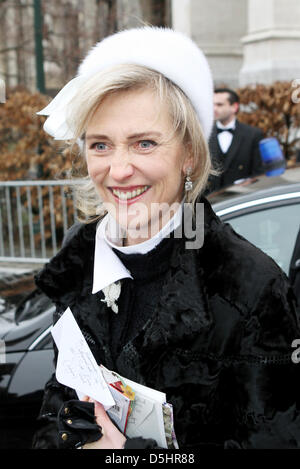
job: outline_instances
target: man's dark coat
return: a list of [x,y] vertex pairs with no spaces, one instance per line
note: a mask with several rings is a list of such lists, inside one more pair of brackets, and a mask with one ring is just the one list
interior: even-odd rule
[[208,188],[210,192],[232,184],[236,180],[255,176],[263,172],[263,168],[258,143],[264,137],[260,129],[241,123],[236,119],[236,126],[231,145],[225,155],[221,150],[218,139],[216,125],[214,125],[209,144],[211,154],[214,165],[221,173],[220,175],[211,177]]
[[[203,247],[197,250],[185,248],[185,239],[177,239],[170,262],[170,268],[161,287],[160,300],[148,321],[133,340],[127,343],[116,360],[112,359],[109,344],[109,318],[112,312],[99,298],[103,293],[92,295],[93,263],[96,223],[83,225],[37,277],[37,284],[56,304],[55,322],[67,307],[71,308],[98,362],[128,378],[166,393],[167,399],[174,407],[175,429],[180,448],[300,448],[300,388],[299,384],[300,366],[291,360],[293,339],[300,338],[299,322],[294,304],[294,297],[286,277],[274,261],[233,231],[230,225],[221,223],[206,200],[202,199],[205,205],[205,234]],[[89,439],[93,429],[93,423],[81,417],[74,420],[79,425],[57,422],[57,414],[67,412],[66,418],[72,420],[72,410],[76,396],[73,390],[59,384],[54,377],[47,384],[40,416],[41,427],[35,437],[34,448],[72,447]],[[147,447],[149,440],[140,440],[135,447]],[[63,431],[68,437],[61,438]]]

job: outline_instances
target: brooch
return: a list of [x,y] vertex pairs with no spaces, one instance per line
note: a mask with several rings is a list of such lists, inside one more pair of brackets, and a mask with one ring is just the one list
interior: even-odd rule
[[102,289],[102,291],[104,294],[104,299],[101,299],[101,301],[106,303],[108,308],[109,306],[115,314],[119,313],[118,312],[118,306],[116,302],[120,295],[121,291],[121,283],[122,282],[118,281],[113,283]]

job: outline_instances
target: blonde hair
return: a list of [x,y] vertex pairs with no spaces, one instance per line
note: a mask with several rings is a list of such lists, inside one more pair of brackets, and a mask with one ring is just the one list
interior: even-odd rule
[[[103,100],[109,95],[126,90],[151,89],[156,93],[162,103],[167,103],[173,126],[174,132],[182,138],[183,144],[187,145],[193,161],[191,179],[193,183],[193,189],[186,193],[185,201],[190,202],[194,205],[198,196],[205,188],[209,175],[213,173],[208,144],[204,136],[202,128],[197,115],[190,101],[181,89],[162,74],[156,71],[143,66],[132,64],[122,64],[100,72],[87,80],[69,106],[67,119],[69,126],[73,128],[75,133],[75,139],[69,142],[72,145],[80,140],[82,145],[84,139],[86,128],[90,119]],[[101,201],[92,181],[85,175],[85,183],[81,185],[76,185],[76,197],[77,207],[85,216],[94,218],[101,216]]]

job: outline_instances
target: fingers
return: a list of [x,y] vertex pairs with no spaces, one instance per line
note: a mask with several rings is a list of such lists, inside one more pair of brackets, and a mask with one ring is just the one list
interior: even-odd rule
[[102,404],[96,401],[94,401],[95,410],[94,410],[97,423],[103,427],[104,424],[105,426],[105,423],[111,423],[110,419],[105,410]]
[[81,399],[81,401],[87,402],[91,401],[90,400],[89,396],[83,396]]

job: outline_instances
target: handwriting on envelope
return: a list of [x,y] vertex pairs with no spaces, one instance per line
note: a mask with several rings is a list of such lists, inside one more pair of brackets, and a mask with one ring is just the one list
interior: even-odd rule
[[115,403],[108,386],[104,379],[101,371],[70,309],[68,308],[52,329],[51,332],[58,349],[58,356],[56,370],[56,377],[59,382],[76,390],[81,395],[87,395],[93,399],[101,403],[107,408],[113,406]]

